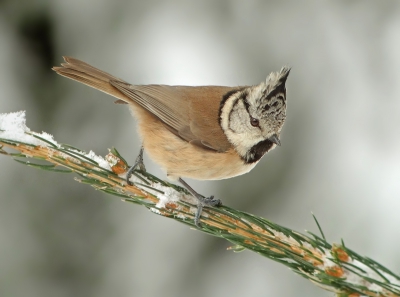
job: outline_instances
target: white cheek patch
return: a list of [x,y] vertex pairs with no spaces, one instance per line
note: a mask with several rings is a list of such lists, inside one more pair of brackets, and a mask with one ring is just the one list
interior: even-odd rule
[[226,100],[224,105],[222,108],[220,117],[221,121],[221,127],[225,133],[226,134],[230,129],[230,114],[232,110],[234,105],[236,104],[239,99],[238,96],[232,96]]
[[[240,100],[241,93],[239,92],[238,94],[231,97],[226,100],[224,105],[221,111],[221,126],[224,132],[228,139],[240,156],[244,157],[253,146],[259,142],[263,140],[263,138],[261,134],[252,133],[246,132],[245,127],[239,125],[245,125],[244,121],[248,121],[247,116],[240,117],[241,112],[247,115],[247,111]],[[235,116],[231,116],[231,112],[239,113]]]

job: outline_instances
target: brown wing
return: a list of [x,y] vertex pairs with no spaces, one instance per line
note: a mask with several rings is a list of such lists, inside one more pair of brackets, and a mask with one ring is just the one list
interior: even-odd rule
[[232,87],[210,86],[193,87],[185,86],[147,85],[138,86],[132,85],[119,81],[111,81],[110,84],[144,108],[152,113],[169,126],[170,130],[185,140],[199,146],[221,152],[228,150],[231,146],[219,124],[219,111],[220,103],[224,94],[233,89]]
[[109,94],[119,99],[117,103],[128,102],[135,102],[156,116],[165,123],[169,130],[185,140],[195,145],[221,152],[228,150],[231,146],[225,135],[219,125],[219,108],[223,95],[235,88],[230,87],[214,86],[191,87],[187,86],[145,85],[134,86],[120,79],[98,69],[80,60],[70,57],[64,57],[65,63],[60,67],[52,68],[59,74],[87,85]]
[[218,151],[223,152],[231,148],[231,144],[228,140],[221,127],[219,121],[219,112],[221,100],[225,94],[235,89],[231,87],[226,87],[206,86],[201,89],[197,88],[193,88],[191,92],[192,96],[190,103],[189,113],[190,119],[190,130],[205,146],[210,147]]

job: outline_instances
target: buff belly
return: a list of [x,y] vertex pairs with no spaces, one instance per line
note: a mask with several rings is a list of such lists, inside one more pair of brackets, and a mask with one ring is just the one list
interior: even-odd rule
[[141,136],[145,150],[152,159],[166,170],[169,178],[176,179],[179,177],[186,177],[201,180],[216,180],[229,178],[249,172],[258,163],[245,164],[233,148],[223,153],[216,152],[212,150],[205,149],[189,143],[183,140],[169,131],[161,121],[148,112],[141,109],[132,108],[139,121],[139,133]]

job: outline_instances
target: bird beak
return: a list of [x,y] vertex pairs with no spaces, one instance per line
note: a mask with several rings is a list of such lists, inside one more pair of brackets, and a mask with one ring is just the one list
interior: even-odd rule
[[269,138],[267,139],[269,140],[275,144],[279,146],[281,146],[281,143],[277,135],[278,134],[275,134],[273,135]]

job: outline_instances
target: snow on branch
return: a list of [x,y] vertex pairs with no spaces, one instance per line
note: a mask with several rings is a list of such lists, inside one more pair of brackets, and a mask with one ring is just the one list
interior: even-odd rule
[[[0,153],[4,155],[14,157],[17,162],[41,169],[65,173],[74,172],[80,177],[74,180],[90,185],[96,189],[121,198],[125,201],[144,206],[154,213],[178,221],[198,230],[227,240],[234,245],[228,249],[235,251],[247,249],[287,266],[292,270],[324,289],[332,291],[341,296],[400,296],[400,277],[370,258],[362,256],[345,246],[344,242],[337,244],[329,244],[321,231],[321,236],[310,233],[305,235],[284,227],[262,218],[224,206],[216,208],[204,208],[201,220],[201,225],[198,229],[193,222],[196,201],[185,189],[160,179],[146,172],[135,171],[131,179],[133,185],[128,185],[125,180],[128,164],[114,147],[105,158],[98,156],[92,151],[88,153],[68,145],[57,143],[52,136],[44,132],[40,133],[33,132],[26,126],[25,111],[6,114],[0,114]],[[32,163],[28,158],[38,161]]]

